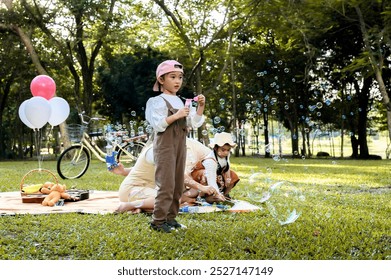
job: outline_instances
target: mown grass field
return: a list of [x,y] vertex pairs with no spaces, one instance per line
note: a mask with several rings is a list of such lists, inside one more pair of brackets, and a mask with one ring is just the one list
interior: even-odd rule
[[[250,157],[232,157],[232,167],[241,177],[239,184],[232,192],[233,198],[249,201],[261,207],[260,211],[248,213],[233,213],[223,212],[203,214],[182,214],[179,219],[188,229],[167,234],[151,231],[148,225],[151,217],[147,214],[96,215],[66,214],[1,216],[0,221],[0,259],[7,260],[59,259],[65,260],[246,260],[391,260],[391,179],[389,175],[391,170],[391,161],[383,160],[364,161],[352,160],[325,159],[321,160],[285,158],[278,160]],[[102,162],[94,161],[83,178],[71,181],[59,180],[69,187],[96,190],[117,190],[123,178],[109,173]],[[36,161],[0,162],[0,192],[18,191],[21,178],[30,170],[39,167]],[[283,209],[294,208],[301,213],[297,220],[282,226],[270,212],[270,203],[280,215]],[[260,203],[259,199],[268,188],[279,181],[288,191],[274,194],[266,203]],[[55,161],[43,161],[40,166],[55,172]],[[295,191],[301,195],[295,196]]]

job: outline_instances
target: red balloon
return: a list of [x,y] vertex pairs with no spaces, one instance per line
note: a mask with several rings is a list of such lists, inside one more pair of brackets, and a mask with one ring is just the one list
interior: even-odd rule
[[40,96],[48,100],[52,98],[55,94],[56,90],[56,85],[53,79],[50,77],[46,75],[39,75],[34,78],[31,82],[30,86],[30,90],[33,96]]

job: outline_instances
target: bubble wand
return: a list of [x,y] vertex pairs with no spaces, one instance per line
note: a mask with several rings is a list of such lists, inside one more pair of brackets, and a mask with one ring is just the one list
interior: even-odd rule
[[191,99],[186,99],[185,106],[186,107],[190,107],[192,101],[198,102],[198,96],[195,97]]

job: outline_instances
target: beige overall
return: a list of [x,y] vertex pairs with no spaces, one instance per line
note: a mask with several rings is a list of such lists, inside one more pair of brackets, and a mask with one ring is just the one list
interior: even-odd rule
[[[158,188],[152,217],[154,225],[159,225],[171,220],[175,219],[179,211],[180,202],[180,198],[183,192],[184,184],[184,175],[186,160],[186,139],[187,133],[186,118],[182,118],[169,125],[164,132],[155,133],[153,145],[154,160],[156,165],[155,176],[156,185]],[[168,116],[175,114],[178,110],[173,108],[169,102],[163,98],[165,101],[168,108]]]

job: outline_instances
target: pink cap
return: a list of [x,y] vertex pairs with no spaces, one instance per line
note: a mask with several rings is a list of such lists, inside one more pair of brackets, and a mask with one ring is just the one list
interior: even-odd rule
[[[174,60],[167,60],[158,65],[156,72],[156,77],[157,79],[163,75],[168,73],[178,71],[182,73],[183,73],[183,68],[182,64]],[[153,90],[155,91],[159,91],[159,83],[156,79],[155,85],[154,83]]]

